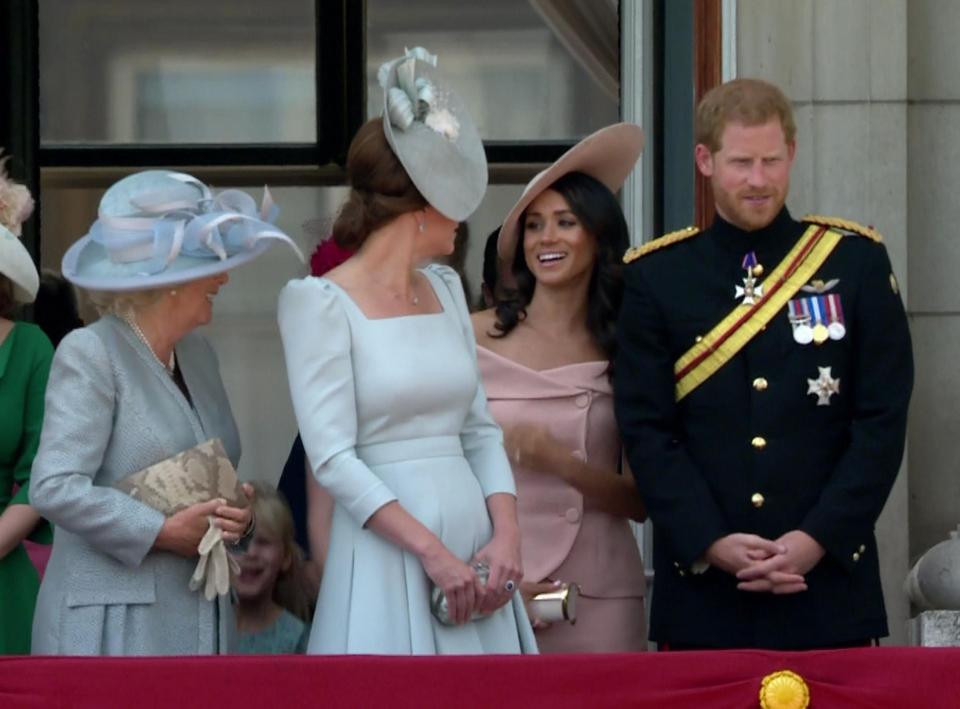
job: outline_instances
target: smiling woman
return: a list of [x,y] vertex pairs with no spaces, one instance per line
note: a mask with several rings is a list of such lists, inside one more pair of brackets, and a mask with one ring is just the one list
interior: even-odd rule
[[596,223],[604,213],[598,209],[596,214],[589,214],[590,198],[586,195],[595,187],[602,189],[602,185],[591,185],[588,177],[570,174],[539,195],[526,210],[523,245],[524,262],[536,281],[543,287],[567,282],[571,279],[590,279],[597,256],[597,241],[585,228],[563,193],[578,201],[577,207],[590,221]]
[[109,189],[100,201],[99,218],[63,258],[63,274],[74,284],[94,292],[105,316],[95,323],[66,335],[56,352],[47,391],[47,404],[39,448],[34,464],[31,500],[37,510],[57,526],[52,555],[38,597],[31,650],[36,654],[107,655],[218,654],[230,651],[233,631],[232,606],[224,596],[198,595],[192,582],[200,543],[211,531],[233,545],[252,532],[250,507],[236,507],[214,498],[188,506],[169,516],[114,488],[120,480],[216,437],[234,466],[239,462],[240,441],[212,347],[194,330],[212,319],[212,299],[228,278],[227,270],[260,257],[274,241],[290,241],[270,223],[275,215],[268,199],[258,212],[252,198],[236,190],[213,195],[207,186],[188,174],[165,171],[147,171],[128,176]]
[[505,220],[498,241],[502,287],[495,308],[473,315],[479,365],[493,416],[504,429],[506,445],[516,479],[524,574],[520,589],[526,602],[538,594],[579,588],[574,625],[547,621],[536,603],[530,606],[539,646],[543,652],[620,652],[646,649],[643,565],[627,519],[643,520],[646,513],[630,476],[619,469],[620,443],[612,408],[610,372],[616,346],[613,330],[622,295],[621,258],[628,244],[627,224],[614,196],[639,156],[643,138],[638,126],[622,124],[606,128],[584,140],[533,180]]

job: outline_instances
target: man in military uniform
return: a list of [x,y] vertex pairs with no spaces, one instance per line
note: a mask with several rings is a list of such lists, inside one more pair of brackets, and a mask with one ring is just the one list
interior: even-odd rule
[[874,230],[847,221],[814,216],[796,222],[784,206],[795,152],[795,126],[790,103],[777,88],[760,80],[733,80],[709,92],[697,109],[697,169],[710,180],[717,216],[708,230],[685,229],[628,251],[614,383],[616,411],[629,462],[654,524],[656,586],[652,608],[651,639],[673,649],[744,647],[794,649],[865,645],[888,633],[873,529],[895,479],[902,457],[913,367],[906,317],[886,252]]

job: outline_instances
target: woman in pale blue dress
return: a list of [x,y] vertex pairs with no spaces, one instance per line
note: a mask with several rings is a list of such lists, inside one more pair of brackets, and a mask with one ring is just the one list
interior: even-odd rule
[[[477,206],[486,188],[486,164],[480,139],[461,104],[436,73],[435,58],[418,49],[382,68],[387,118],[366,123],[352,142],[346,165],[352,191],[334,227],[334,237],[342,247],[358,249],[356,255],[323,277],[290,282],[280,296],[279,319],[296,416],[314,476],[336,501],[328,554],[308,648],[309,653],[456,654],[536,652],[535,640],[515,585],[522,576],[514,483],[498,427],[490,417],[478,375],[474,340],[459,277],[446,266],[415,267],[453,250],[455,226]],[[431,590],[436,585],[447,595],[450,622],[441,622],[431,612]],[[485,584],[473,568],[475,562],[487,564],[490,576]]]

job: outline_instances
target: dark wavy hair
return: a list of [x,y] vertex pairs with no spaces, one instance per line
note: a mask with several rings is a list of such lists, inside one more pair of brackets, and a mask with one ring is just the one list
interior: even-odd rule
[[[579,172],[571,172],[561,177],[548,188],[560,194],[586,231],[596,239],[597,253],[587,292],[587,329],[610,363],[607,373],[612,376],[612,366],[616,351],[616,321],[623,296],[622,257],[629,244],[628,228],[619,203],[607,187],[593,177]],[[515,287],[502,287],[497,299],[494,337],[504,337],[526,317],[526,308],[531,301],[536,287],[536,281],[526,262],[523,245],[525,211],[518,221],[518,234],[512,267]]]
[[382,118],[374,118],[362,125],[353,139],[348,151],[346,166],[348,181],[352,189],[333,226],[333,237],[337,245],[350,251],[356,251],[371,233],[401,214],[424,208],[428,203],[414,185],[389,145],[384,134]]

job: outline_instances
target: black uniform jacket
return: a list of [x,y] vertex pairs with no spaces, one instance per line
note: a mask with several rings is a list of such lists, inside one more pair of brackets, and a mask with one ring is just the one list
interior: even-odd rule
[[[625,267],[626,290],[618,326],[619,351],[614,372],[616,412],[628,459],[654,524],[655,585],[650,638],[679,646],[791,648],[827,647],[887,635],[873,528],[900,468],[913,375],[911,344],[905,314],[884,246],[862,235],[846,234],[814,276],[839,294],[847,333],[841,339],[803,345],[796,343],[786,307],[729,362],[680,402],[675,402],[673,365],[678,358],[735,307],[735,285],[743,285],[745,253],[754,252],[766,275],[773,271],[809,225],[793,220],[785,208],[770,226],[748,234],[719,218],[708,231],[641,257]],[[826,549],[826,555],[806,576],[808,590],[788,597],[737,590],[735,577],[713,567],[698,575],[689,569],[715,539],[734,532],[752,532],[773,540],[794,528],[807,532]],[[829,396],[829,405],[818,405],[818,395],[807,393],[825,366],[839,383],[839,393]]]

